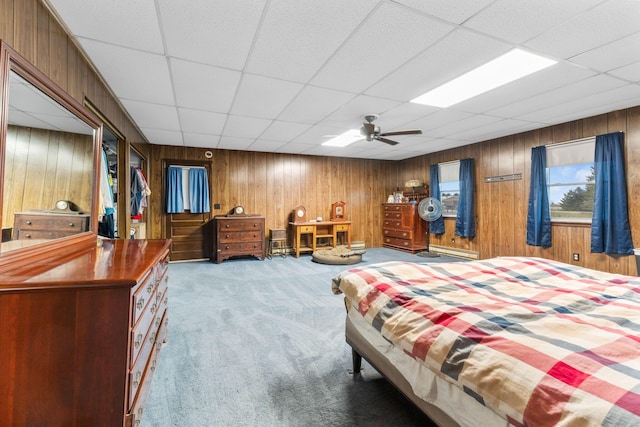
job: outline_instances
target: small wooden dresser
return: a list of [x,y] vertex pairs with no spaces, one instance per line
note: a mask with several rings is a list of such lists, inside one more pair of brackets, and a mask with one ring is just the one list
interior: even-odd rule
[[236,216],[226,216],[222,215],[214,217],[214,230],[213,247],[211,253],[211,259],[217,263],[219,263],[234,256],[253,256],[263,260],[265,256],[265,218],[258,215]]
[[78,233],[84,232],[89,230],[90,214],[78,214],[52,213],[51,212],[16,212],[14,216],[13,240],[35,239],[54,239],[69,236]]
[[0,273],[0,369],[0,426],[105,426],[136,427],[140,422],[156,368],[159,352],[167,335],[168,273],[168,258],[169,240],[105,240],[58,260],[37,261],[22,267]]
[[428,249],[428,241],[429,243],[427,223],[418,215],[417,204],[413,203],[385,203],[383,206],[383,246],[408,252],[414,253]]

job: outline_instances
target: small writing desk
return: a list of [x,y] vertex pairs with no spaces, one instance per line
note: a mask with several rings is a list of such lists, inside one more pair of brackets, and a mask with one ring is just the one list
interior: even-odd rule
[[[298,259],[302,252],[313,252],[317,250],[335,248],[338,244],[338,238],[340,237],[346,241],[346,245],[351,249],[351,235],[350,233],[351,221],[324,221],[320,222],[306,222],[300,223],[290,222],[289,224],[292,230],[293,244],[293,248]],[[318,241],[327,240],[328,242],[326,246],[318,245]]]

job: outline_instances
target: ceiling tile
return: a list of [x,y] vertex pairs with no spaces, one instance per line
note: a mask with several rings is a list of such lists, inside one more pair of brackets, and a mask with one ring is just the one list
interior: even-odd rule
[[274,119],[282,111],[303,88],[302,84],[289,82],[272,78],[245,74],[241,81],[232,106],[230,113],[238,115]]
[[234,115],[229,115],[226,122],[223,134],[236,138],[249,138],[254,139],[260,136],[271,123],[271,120],[258,118],[254,118]]
[[640,61],[640,32],[597,48],[571,58],[571,62],[585,66],[601,72],[605,72],[620,68]]
[[65,23],[77,36],[138,50],[162,54],[164,50],[154,2],[148,1],[115,0],[103,1],[54,0],[48,0]]
[[180,107],[190,108],[223,113],[228,112],[240,80],[241,72],[179,60],[171,59],[171,69],[177,104]]
[[220,149],[241,150],[247,150],[253,143],[254,139],[250,138],[243,138],[227,136],[222,136],[216,148]]
[[211,148],[216,148],[220,140],[220,136],[216,135],[203,134],[195,133],[183,132],[184,145],[188,147]]
[[265,0],[219,0],[215,1],[207,0],[190,0],[186,2],[171,0],[157,0],[162,20],[168,55],[200,63],[220,66],[238,70],[243,69],[265,5]]
[[633,64],[627,65],[629,66],[618,68],[620,69],[612,70],[609,74],[614,76],[632,82],[640,83],[640,61]]
[[[91,57],[95,65],[101,70],[101,74],[108,80],[111,88],[118,97],[129,99],[169,105],[174,103],[171,81],[167,61],[164,56],[111,45],[83,38],[79,40],[87,53]],[[122,72],[123,64],[126,64],[126,73]]]
[[184,146],[182,136],[180,132],[169,130],[164,130],[156,128],[141,128],[140,129],[151,144],[165,145],[174,146]]
[[400,102],[388,99],[374,97],[366,95],[360,95],[346,103],[336,111],[327,117],[324,121],[327,125],[341,127],[346,131],[353,128],[358,128],[364,120],[364,115],[369,114],[379,115],[400,105]]
[[505,117],[513,116],[514,112],[511,106],[516,103],[527,104],[526,100],[541,94],[587,78],[593,77],[596,73],[583,67],[577,66],[567,62],[561,62],[545,69],[472,98],[455,105],[455,109],[476,113],[488,113]]
[[431,0],[395,0],[396,2],[418,10],[435,17],[457,24],[461,24],[466,21],[495,0],[457,0],[453,1]]
[[510,45],[465,29],[458,29],[448,34],[443,38],[400,68],[394,71],[366,90],[367,94],[399,100],[408,101],[481,65],[510,50]]
[[306,83],[331,56],[334,52],[350,35],[378,2],[378,0],[351,0],[347,2],[340,0],[307,1],[271,0],[247,67],[248,72],[294,81]]
[[512,43],[522,43],[544,32],[557,26],[582,12],[591,8],[595,5],[602,2],[602,0],[536,0],[532,1],[510,0],[498,0],[465,22],[464,26]]
[[316,123],[328,115],[336,110],[342,105],[352,99],[355,95],[351,93],[321,88],[307,85],[278,117],[279,120],[312,124]]
[[226,114],[216,113],[198,110],[179,108],[178,111],[181,128],[184,132],[203,133],[217,135],[221,135],[227,117]]
[[132,116],[140,127],[150,128],[155,127],[164,130],[172,130],[179,131],[180,127],[177,110],[174,106],[161,105],[129,100],[124,100],[123,103],[127,110]]
[[319,86],[348,91],[361,92],[418,54],[454,28],[450,26],[429,18],[392,3],[384,3],[366,21],[350,39],[342,46],[313,79],[312,83]]
[[289,141],[300,135],[311,127],[311,125],[307,124],[279,121],[273,121],[268,127],[260,136],[260,140],[277,141]]
[[582,13],[530,40],[524,44],[531,48],[559,58],[567,59],[580,54],[628,36],[637,32],[640,19],[640,1],[634,0],[611,0]]

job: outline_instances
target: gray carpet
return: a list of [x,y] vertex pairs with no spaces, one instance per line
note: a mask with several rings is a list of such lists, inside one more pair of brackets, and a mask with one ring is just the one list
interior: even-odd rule
[[[172,263],[169,267],[169,340],[163,349],[140,427],[280,426],[430,426],[430,421],[365,362],[363,375],[355,378],[351,374],[351,350],[344,340],[345,311],[342,297],[331,293],[331,278],[339,272],[355,266],[328,265],[313,263],[309,254],[298,259],[291,256],[269,259],[234,259],[218,264],[208,262]],[[368,249],[361,264],[401,259],[416,262],[440,262],[454,259],[445,257],[428,259],[389,249]]]

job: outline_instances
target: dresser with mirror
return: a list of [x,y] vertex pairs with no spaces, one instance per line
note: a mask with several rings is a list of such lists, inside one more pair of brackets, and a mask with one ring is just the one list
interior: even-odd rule
[[0,191],[2,238],[0,246],[0,373],[0,424],[16,426],[135,426],[140,423],[162,345],[167,341],[169,240],[105,239],[98,236],[98,225],[104,212],[104,196],[101,191],[103,153],[101,145],[103,122],[4,42],[0,42]]

